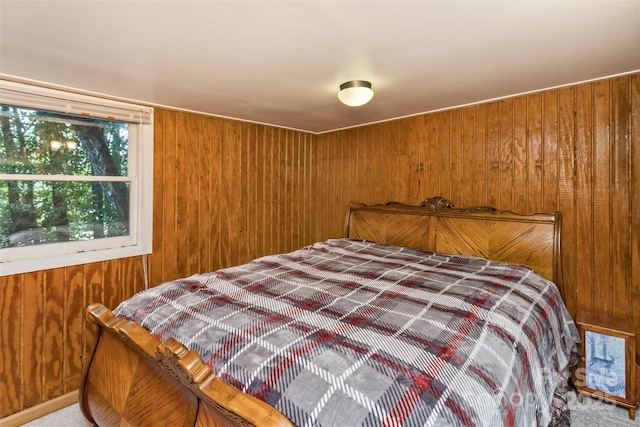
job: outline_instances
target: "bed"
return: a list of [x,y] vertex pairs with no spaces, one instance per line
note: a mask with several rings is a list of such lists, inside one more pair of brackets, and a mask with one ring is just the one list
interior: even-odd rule
[[172,281],[142,292],[119,305],[113,312],[96,303],[87,308],[87,318],[99,328],[97,344],[85,367],[79,403],[86,418],[98,425],[271,426],[323,426],[522,425],[543,426],[568,424],[565,395],[569,368],[574,362],[578,332],[561,298],[560,253],[560,213],[521,215],[488,207],[456,208],[447,200],[436,196],[415,207],[393,202],[380,205],[350,204],[343,237],[320,242],[286,254],[266,256],[240,266]]

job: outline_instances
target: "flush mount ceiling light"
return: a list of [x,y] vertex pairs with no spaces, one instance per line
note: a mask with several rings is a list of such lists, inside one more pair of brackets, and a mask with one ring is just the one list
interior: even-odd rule
[[340,101],[349,106],[355,107],[363,105],[370,101],[373,97],[374,93],[371,87],[371,82],[360,80],[352,80],[344,83],[340,85],[340,90],[338,94],[338,97]]

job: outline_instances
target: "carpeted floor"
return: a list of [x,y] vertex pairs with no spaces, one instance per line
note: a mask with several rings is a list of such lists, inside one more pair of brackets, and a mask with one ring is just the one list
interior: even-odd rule
[[[572,420],[572,426],[579,427],[640,427],[640,413],[635,421],[630,420],[626,409],[585,397],[582,404],[578,403],[575,393],[571,392],[569,396],[569,402],[571,410]],[[88,427],[92,424],[86,421],[77,405],[73,405],[59,411],[37,420],[25,424],[25,426],[32,427]]]
[[93,425],[85,419],[78,405],[75,404],[68,407],[23,425],[25,426],[36,427],[89,427]]
[[568,398],[571,411],[572,426],[583,427],[640,427],[640,414],[636,411],[636,419],[632,421],[629,417],[629,413],[627,409],[584,396],[582,404],[577,402],[577,398],[574,392],[570,392]]

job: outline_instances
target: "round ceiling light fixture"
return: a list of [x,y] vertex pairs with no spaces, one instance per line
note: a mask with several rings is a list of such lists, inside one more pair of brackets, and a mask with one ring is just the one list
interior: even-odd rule
[[372,99],[374,95],[371,84],[370,82],[361,80],[352,80],[344,83],[340,85],[340,90],[338,94],[338,97],[341,102],[349,106],[355,107],[364,105]]

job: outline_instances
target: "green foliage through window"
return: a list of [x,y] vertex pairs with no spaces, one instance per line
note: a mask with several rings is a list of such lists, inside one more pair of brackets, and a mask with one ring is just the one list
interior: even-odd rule
[[45,243],[89,240],[108,237],[125,236],[129,233],[129,200],[130,186],[128,178],[129,123],[70,116],[6,106],[0,108],[0,173],[11,177],[0,181],[0,248],[23,246]]

